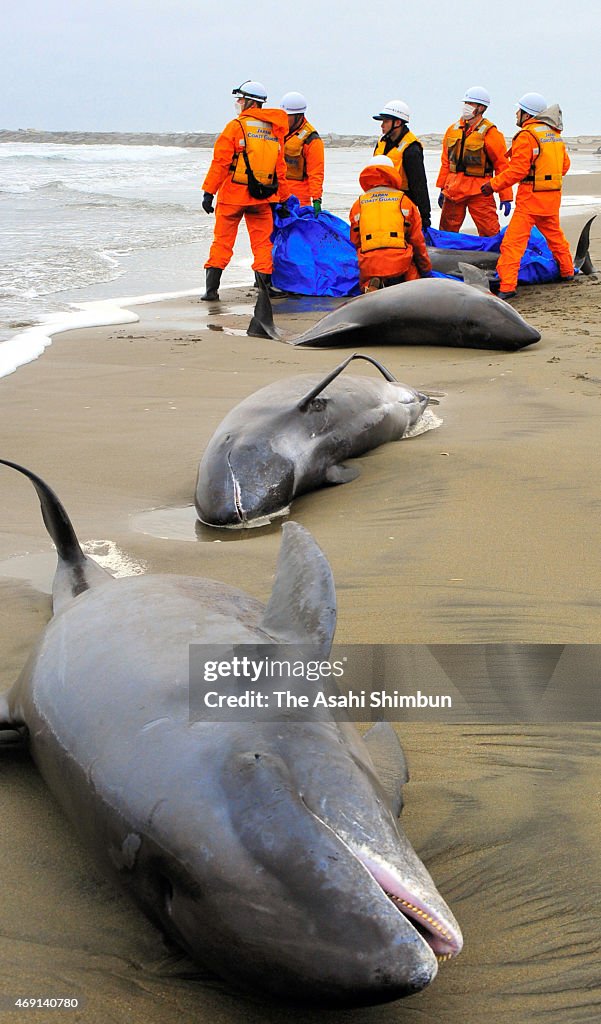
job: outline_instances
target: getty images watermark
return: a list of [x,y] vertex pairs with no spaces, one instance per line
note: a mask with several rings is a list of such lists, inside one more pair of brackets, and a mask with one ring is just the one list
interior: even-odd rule
[[337,645],[327,656],[311,645],[197,645],[190,646],[190,717],[192,721],[307,721],[339,719],[362,721],[386,719],[396,721],[485,722],[601,720],[601,645],[466,644],[448,645]]

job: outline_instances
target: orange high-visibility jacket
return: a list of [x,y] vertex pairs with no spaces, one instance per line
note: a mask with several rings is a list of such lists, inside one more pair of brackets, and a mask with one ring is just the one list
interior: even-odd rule
[[[479,193],[483,178],[502,171],[508,166],[505,138],[492,122],[482,118],[475,124],[468,127],[463,118],[449,126],[443,140],[440,169],[436,184],[451,201],[459,202]],[[464,133],[465,137],[464,150],[467,149],[468,159],[474,169],[470,171],[459,171],[454,169]],[[500,197],[502,201],[513,201],[512,188],[505,188]],[[473,173],[481,167],[483,173]],[[481,131],[483,124],[485,129]]]
[[403,155],[408,146],[416,142],[419,146],[423,148],[421,142],[411,131],[407,131],[406,133],[398,143],[386,153],[386,140],[380,139],[374,149],[374,156],[381,155],[387,155],[392,161],[401,181],[401,189],[406,192],[409,188],[409,185],[403,163]]
[[[421,273],[432,271],[422,230],[421,217],[417,207],[400,188],[400,176],[392,167],[378,166],[368,166],[360,173],[360,185],[365,191],[353,205],[350,212],[351,240],[358,250],[360,261],[363,254],[377,256],[380,276],[394,276],[399,273],[398,262],[405,255],[412,258]],[[387,224],[389,234],[402,227],[404,246],[400,247],[394,237],[387,242],[381,236],[382,246],[377,254],[374,249],[364,250],[363,245],[363,235],[373,234],[369,223],[380,232],[385,232]],[[378,201],[371,204],[365,202],[367,196],[387,193],[392,197],[391,201]],[[361,223],[365,210],[369,211],[367,225]],[[368,246],[372,240],[366,239]],[[396,203],[397,212],[393,211]]]
[[321,199],[323,192],[324,170],[324,144],[314,126],[304,118],[299,127],[287,135],[285,141],[285,157],[287,168],[287,178],[290,183],[290,190],[301,199]]
[[[284,141],[288,128],[287,114],[282,109],[251,107],[235,119],[229,122],[215,142],[212,161],[202,186],[203,191],[214,195],[218,193],[218,201],[240,207],[284,200],[290,195],[290,188],[286,181],[286,165],[284,157]],[[241,168],[245,168],[241,154],[246,145],[245,131],[242,126],[247,124],[248,118],[268,123],[278,142],[278,149],[275,166],[278,183],[278,192],[270,198],[261,200],[251,197]],[[241,178],[241,181],[233,181],[234,177]]]
[[[519,183],[515,204],[532,213],[545,216],[559,212],[561,198],[561,183],[570,166],[570,159],[558,129],[552,128],[534,118],[526,121],[514,137],[510,154],[510,162],[508,168],[491,179],[490,183],[494,191],[500,192],[515,183]],[[540,188],[540,182],[547,174],[551,175],[550,184],[556,184],[553,188]]]

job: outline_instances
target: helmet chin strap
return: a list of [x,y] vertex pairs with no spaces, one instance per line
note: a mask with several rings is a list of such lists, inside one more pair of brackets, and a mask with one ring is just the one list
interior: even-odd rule
[[386,133],[382,137],[383,140],[389,141],[394,141],[392,137],[395,132],[401,129],[403,122],[398,119],[396,124]]

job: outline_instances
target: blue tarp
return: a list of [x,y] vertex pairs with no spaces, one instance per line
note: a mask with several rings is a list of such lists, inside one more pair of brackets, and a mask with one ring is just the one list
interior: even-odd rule
[[[527,248],[520,264],[518,282],[524,284],[536,284],[553,282],[560,279],[559,268],[543,236],[537,229],[533,227]],[[499,252],[506,228],[502,229],[498,234],[488,237],[482,237],[461,233],[448,232],[430,228],[425,235],[427,244],[438,248]]]
[[350,240],[350,227],[348,223],[323,209],[317,218],[312,207],[301,207],[297,197],[291,197],[286,201],[290,216],[283,218],[274,210],[273,253],[273,267],[272,280],[275,287],[283,290],[305,295],[322,296],[340,296],[355,295],[359,293],[359,279],[357,253]]
[[[286,204],[290,214],[287,218],[274,211],[273,252],[273,284],[279,289],[304,295],[325,296],[344,296],[359,294],[357,252],[350,241],[350,228],[348,223],[323,209],[317,218],[311,206],[301,207],[297,197],[291,197]],[[558,281],[560,277],[558,266],[542,234],[533,227],[526,251],[520,265],[519,282],[523,284],[538,284]],[[482,237],[464,233],[448,232],[430,228],[425,234],[427,244],[439,248],[499,252],[506,227],[494,236]]]

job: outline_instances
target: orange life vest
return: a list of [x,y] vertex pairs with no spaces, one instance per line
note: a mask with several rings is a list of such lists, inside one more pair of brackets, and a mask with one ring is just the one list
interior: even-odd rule
[[486,177],[494,175],[494,169],[485,150],[485,135],[494,124],[484,117],[476,129],[466,135],[466,125],[458,122],[453,125],[447,134],[447,146],[449,162],[449,170],[453,173],[462,173],[470,177]]
[[263,185],[273,185],[277,183],[275,171],[278,157],[280,143],[273,130],[271,123],[260,119],[259,111],[252,110],[247,114],[241,114],[238,119],[242,130],[242,138],[239,143],[241,148],[231,165],[232,181],[238,184],[248,185],[248,177],[244,152],[246,153],[251,169],[256,179]]
[[401,206],[406,194],[402,191],[381,186],[364,193],[360,196],[359,228],[362,253],[383,248],[407,249],[405,230],[409,225],[404,218],[409,216],[409,209],[403,210]]
[[563,171],[565,145],[558,130],[541,123],[524,126],[522,130],[527,131],[534,139],[536,143],[530,173],[524,178],[522,182],[531,182],[533,186],[533,191],[558,191],[562,189]]
[[419,139],[409,130],[393,148],[386,150],[386,146],[387,140],[383,139],[379,140],[374,149],[374,155],[386,155],[392,160],[393,164],[401,179],[401,185],[403,190],[408,190],[408,180],[403,165],[403,154],[409,145],[416,142],[421,146]]
[[286,138],[284,152],[287,169],[287,180],[300,181],[307,178],[305,154],[304,146],[320,136],[315,128],[305,119],[301,127]]

